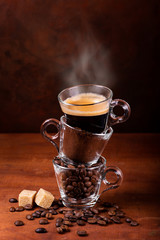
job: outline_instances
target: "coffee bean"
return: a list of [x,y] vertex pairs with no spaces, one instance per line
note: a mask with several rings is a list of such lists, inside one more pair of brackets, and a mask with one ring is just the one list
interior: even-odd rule
[[41,212],[41,217],[45,217],[48,212],[49,211],[45,211]]
[[64,212],[64,209],[62,208],[57,211],[61,214],[65,213]]
[[91,186],[93,184],[89,181],[88,181],[84,183],[87,188]]
[[48,224],[48,220],[46,219],[40,219],[39,222],[39,224],[43,225]]
[[19,201],[15,198],[10,198],[9,201],[11,203],[15,203]]
[[116,212],[112,210],[109,210],[108,213],[109,216],[115,216],[116,214]]
[[16,211],[15,207],[10,207],[9,211],[11,212],[15,212]]
[[77,224],[81,226],[82,226],[86,225],[85,221],[81,220],[77,220]]
[[70,216],[69,219],[71,222],[76,222],[77,221],[77,217],[75,216]]
[[53,215],[57,215],[58,214],[56,210],[52,209],[48,211]]
[[92,177],[93,173],[92,171],[88,171],[87,173],[88,177]]
[[71,221],[67,220],[63,221],[63,224],[68,226],[72,226],[72,225]]
[[94,224],[97,223],[97,219],[95,218],[88,218],[87,222],[90,224]]
[[44,208],[40,208],[37,210],[41,212],[41,213],[45,211],[45,209]]
[[115,216],[113,216],[110,218],[114,223],[118,224],[122,223],[119,217]]
[[16,207],[15,210],[19,212],[22,211],[24,211],[24,207],[22,206],[18,206],[20,207]]
[[107,210],[103,207],[99,207],[98,210],[100,212],[105,212]]
[[33,208],[34,207],[30,204],[26,204],[28,205],[25,205],[24,209],[25,207],[25,210],[32,210]]
[[94,208],[91,208],[91,210],[94,214],[98,214],[99,213],[98,209]]
[[87,221],[88,218],[86,216],[83,216],[82,215],[81,220],[86,221]]
[[75,216],[78,218],[80,218],[85,215],[84,214],[82,211],[77,211],[76,213],[75,211]]
[[131,218],[127,217],[126,217],[125,221],[128,223],[129,223],[133,220]]
[[52,213],[48,213],[50,212],[46,213],[45,217],[48,219],[52,219],[53,217],[52,218]]
[[24,225],[24,222],[20,220],[18,220],[14,222],[15,226],[20,226]]
[[44,228],[38,228],[34,231],[37,233],[46,233],[48,231]]
[[104,226],[106,225],[106,221],[102,220],[97,220],[97,224]]
[[131,227],[132,226],[138,226],[139,224],[137,221],[133,220],[130,222]]
[[[63,225],[61,226],[63,230],[63,231],[67,232],[71,231],[70,230],[68,225]],[[72,226],[72,225],[71,224],[71,226]]]
[[117,210],[116,212],[116,216],[121,218],[125,217],[125,213],[123,211]]
[[56,222],[62,223],[63,222],[63,218],[58,218],[57,217]]
[[59,209],[59,205],[57,204],[53,206],[54,211],[55,210]]
[[77,187],[77,182],[72,182],[72,186],[74,187]]
[[41,211],[38,210],[34,212],[37,213],[35,214],[41,215]]
[[55,224],[56,227],[60,227],[62,224],[63,223],[57,222]]
[[56,227],[56,229],[59,234],[63,234],[64,233],[63,229],[59,226],[60,227]]
[[87,231],[83,230],[78,230],[77,233],[78,236],[87,236],[88,235]]
[[62,201],[60,200],[59,199],[57,203],[59,207],[63,207],[64,205]]
[[71,191],[75,188],[71,185],[68,185],[66,189],[68,190],[66,191]]
[[30,220],[34,220],[34,217],[32,215],[28,214],[27,216],[26,214],[26,219]]
[[37,212],[33,212],[32,215],[34,218],[40,218],[41,216],[42,215],[35,213]]

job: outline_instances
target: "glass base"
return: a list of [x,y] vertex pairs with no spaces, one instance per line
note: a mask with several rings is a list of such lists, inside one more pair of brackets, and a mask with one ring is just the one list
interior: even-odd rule
[[98,199],[98,197],[94,198],[96,197],[92,198],[86,198],[81,200],[77,200],[73,198],[63,198],[63,200],[62,200],[64,205],[69,208],[79,209],[83,209],[93,207],[96,203]]

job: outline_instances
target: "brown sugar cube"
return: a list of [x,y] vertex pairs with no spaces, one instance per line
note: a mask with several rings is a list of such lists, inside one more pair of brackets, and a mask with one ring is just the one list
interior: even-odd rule
[[41,188],[36,195],[35,199],[35,203],[39,206],[43,208],[49,208],[54,200],[54,196],[49,192]]
[[28,204],[34,205],[33,204],[34,198],[36,194],[36,191],[28,190],[24,190],[19,194],[18,203],[19,201],[19,206],[23,206],[24,207]]

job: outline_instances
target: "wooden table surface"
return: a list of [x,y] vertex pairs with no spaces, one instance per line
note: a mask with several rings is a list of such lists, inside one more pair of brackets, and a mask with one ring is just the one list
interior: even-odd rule
[[[25,219],[26,211],[22,212],[9,212],[10,206],[17,206],[17,203],[11,204],[8,200],[12,197],[18,197],[18,195],[23,189],[38,190],[42,188],[52,192],[58,199],[59,193],[52,164],[53,157],[56,156],[56,150],[52,145],[44,140],[40,134],[0,134],[0,212],[0,239],[3,240],[41,239],[45,240],[52,239],[70,240],[82,239],[76,233],[77,229],[86,229],[89,235],[83,239],[97,240],[98,239],[121,240],[130,239],[141,240],[160,239],[160,168],[160,153],[159,148],[160,138],[160,134],[113,134],[113,135],[104,152],[103,156],[107,158],[107,165],[114,165],[120,167],[124,174],[124,180],[120,188],[106,192],[102,196],[103,200],[117,203],[127,215],[138,221],[141,224],[137,227],[131,227],[128,223],[118,224],[112,224],[104,227],[88,224],[84,227],[76,226],[71,228],[71,232],[62,235],[56,234],[55,223],[55,219],[51,220],[50,224],[46,225],[48,233],[42,234],[38,234],[34,232],[36,228],[40,226],[37,218],[33,221],[29,221]],[[18,219],[24,220],[25,225],[20,227],[16,227],[13,222]]]

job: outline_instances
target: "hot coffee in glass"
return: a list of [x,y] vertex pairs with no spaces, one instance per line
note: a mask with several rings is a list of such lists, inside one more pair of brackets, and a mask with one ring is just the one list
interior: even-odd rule
[[[77,127],[88,132],[97,133],[101,133],[107,129],[110,126],[114,124],[126,121],[128,119],[130,112],[130,108],[128,104],[124,100],[118,99],[112,100],[112,92],[108,87],[92,84],[83,84],[85,85],[80,85],[68,88],[59,93],[58,98],[61,108],[65,115],[67,122],[67,124],[73,127]],[[113,112],[113,108],[118,105],[123,108],[124,112],[123,116],[116,116]],[[108,119],[111,119],[111,123],[109,123]]]
[[63,106],[62,109],[67,119],[67,123],[71,126],[80,128],[86,131],[94,133],[99,133],[103,132],[106,127],[106,123],[108,118],[109,106],[110,105],[106,102],[106,98],[102,95],[91,93],[82,93],[68,98],[64,101],[66,105]]

